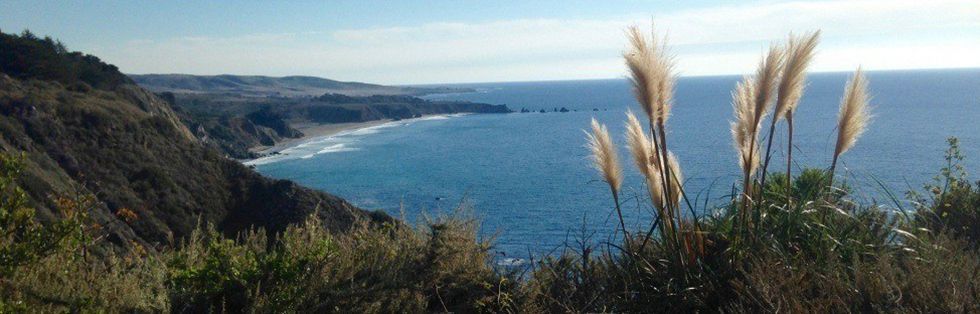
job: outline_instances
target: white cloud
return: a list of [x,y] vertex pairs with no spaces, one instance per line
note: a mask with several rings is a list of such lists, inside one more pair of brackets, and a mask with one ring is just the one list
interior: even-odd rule
[[[189,37],[155,41],[136,41],[93,51],[129,73],[153,73],[315,75],[339,79],[386,83],[420,83],[595,78],[617,77],[624,73],[619,56],[625,44],[623,29],[630,24],[648,25],[651,18],[645,14],[599,20],[524,19],[477,23],[434,23],[404,27],[319,31],[291,34],[262,34],[225,38]],[[861,62],[869,69],[980,66],[980,61],[974,56],[980,49],[980,5],[965,1],[829,1],[813,3],[794,2],[746,6],[729,6],[653,14],[658,29],[667,31],[682,73],[692,75],[744,73],[752,69],[765,44],[784,38],[788,32],[822,29],[824,41],[815,63],[815,70],[847,70]]]

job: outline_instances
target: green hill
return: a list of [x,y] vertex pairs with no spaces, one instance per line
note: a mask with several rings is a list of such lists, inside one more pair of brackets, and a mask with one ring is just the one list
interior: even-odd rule
[[[53,211],[59,198],[92,195],[91,214],[98,223],[109,231],[112,242],[119,244],[134,242],[153,245],[188,235],[200,220],[213,222],[230,235],[255,226],[277,231],[317,210],[325,225],[335,230],[345,228],[358,218],[386,219],[384,215],[365,212],[334,196],[299,186],[291,182],[266,178],[202,145],[167,102],[138,86],[114,67],[93,56],[68,51],[60,44],[48,38],[42,39],[26,32],[22,36],[0,34],[0,149],[5,154],[25,154],[26,168],[18,184],[25,189],[42,219],[51,220],[58,216]],[[135,212],[139,218],[130,221],[117,218],[117,214],[124,209]]]

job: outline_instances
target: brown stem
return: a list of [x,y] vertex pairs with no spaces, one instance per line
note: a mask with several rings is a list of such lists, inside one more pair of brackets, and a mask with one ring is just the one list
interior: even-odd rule
[[665,194],[664,193],[666,211],[669,212],[670,223],[672,226],[672,233],[678,249],[678,259],[683,267],[686,263],[682,250],[686,247],[682,245],[681,226],[679,215],[676,222],[674,219],[675,215],[675,208],[672,195],[671,184],[675,181],[672,176],[668,157],[669,157],[664,124],[660,120],[657,125],[659,129],[659,134],[661,138],[660,144],[662,147],[661,161],[664,171],[663,176],[668,184],[664,186]]
[[748,204],[750,195],[751,179],[752,172],[751,165],[752,161],[754,160],[755,146],[757,136],[757,132],[752,132],[752,136],[749,147],[748,158],[745,166],[747,168],[743,171],[745,172],[743,185],[743,191],[742,195],[743,201],[741,205],[742,209],[743,223],[746,227],[749,225]]
[[793,126],[792,111],[787,111],[786,115],[786,119],[788,128],[788,142],[786,174],[787,180],[787,185],[788,201],[791,206],[792,202],[792,172],[791,168],[792,163],[793,139]]
[[833,191],[834,175],[836,167],[836,165],[838,161],[839,154],[835,152],[829,172],[829,182],[828,186],[831,191],[832,193]]
[[[654,144],[654,154],[658,159],[656,166],[660,173],[663,174],[663,164],[659,162],[660,154],[660,150],[659,141],[652,117],[649,123],[650,131]],[[663,221],[668,217],[665,217],[665,213],[663,209],[658,207],[651,194],[651,200],[658,213],[658,219],[661,226],[661,234],[666,240],[667,236],[667,232],[670,228],[668,224]],[[646,234],[646,235],[640,249],[641,251],[645,247],[653,232],[659,224],[655,221],[650,227]],[[665,183],[664,178],[661,176],[661,187],[663,187]]]
[[773,117],[768,136],[768,143],[762,170],[761,177],[759,196],[758,200],[762,200],[763,195],[765,192],[765,186],[767,174],[767,169],[770,161],[771,155],[770,155],[772,147],[773,139],[777,120],[776,117]]
[[[660,141],[657,137],[657,129],[653,123],[653,118],[650,121],[650,135],[653,139],[653,153],[657,158],[658,162],[655,164],[662,175],[664,172],[664,163],[660,162],[661,158],[660,149]],[[664,216],[664,212],[662,208],[657,208],[661,221],[661,234],[665,237],[667,236],[666,231],[670,229],[670,225],[668,223],[664,223],[663,220],[669,218]],[[651,224],[650,229],[647,233],[647,238],[643,239],[643,242],[646,243],[657,224]],[[660,178],[660,187],[663,189],[666,185],[666,179],[662,176]],[[666,190],[662,190],[663,195],[669,195]],[[654,207],[658,207],[657,204],[653,204]],[[652,196],[650,201],[653,201]]]
[[674,208],[671,185],[674,181],[671,175],[671,170],[668,157],[669,157],[665,133],[665,129],[662,123],[658,123],[659,133],[661,137],[660,145],[662,145],[661,154],[661,160],[663,171],[663,177],[666,184],[664,185],[665,195],[665,206],[670,213],[671,218],[674,218]]
[[617,193],[616,189],[610,186],[611,193],[612,193],[615,204],[615,206],[619,220],[625,239],[629,240],[629,235],[625,225],[624,219],[621,210],[618,193]]
[[743,180],[742,201],[740,205],[741,209],[738,216],[739,220],[740,220],[738,226],[742,228],[743,230],[747,229],[747,212],[748,194],[751,186],[750,181],[750,170],[748,167],[748,161],[746,164],[746,168],[743,172]]

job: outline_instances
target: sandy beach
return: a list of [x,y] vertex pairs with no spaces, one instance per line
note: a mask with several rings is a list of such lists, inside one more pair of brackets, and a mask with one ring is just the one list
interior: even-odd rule
[[310,122],[292,124],[291,126],[304,134],[303,137],[286,139],[273,146],[259,146],[251,148],[251,151],[264,155],[268,155],[298,144],[309,139],[330,136],[346,131],[350,131],[379,125],[393,121],[390,119],[384,119],[364,122],[345,123],[321,124]]

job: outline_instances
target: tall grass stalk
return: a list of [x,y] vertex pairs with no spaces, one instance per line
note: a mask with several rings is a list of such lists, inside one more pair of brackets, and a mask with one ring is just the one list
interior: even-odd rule
[[774,113],[767,138],[768,142],[763,165],[760,185],[765,187],[768,167],[771,157],[773,139],[777,122],[781,119],[787,120],[788,135],[787,166],[786,177],[788,187],[792,177],[792,136],[793,128],[792,114],[797,107],[805,87],[805,72],[814,54],[815,48],[819,40],[819,30],[800,37],[796,37],[791,34],[786,44],[786,56],[781,68],[781,74]]
[[[780,78],[780,72],[785,54],[783,47],[776,45],[771,45],[767,54],[760,64],[755,75],[756,84],[755,85],[756,90],[754,102],[755,110],[754,108],[755,119],[752,128],[753,135],[751,141],[758,141],[759,129],[769,112],[776,94]],[[746,225],[751,225],[753,220],[758,220],[758,217],[752,217],[748,213],[749,218]],[[757,205],[761,203],[762,194],[760,193],[754,202]],[[752,212],[757,216],[761,213],[758,209]],[[750,154],[759,154],[759,151],[753,149]],[[742,205],[748,210],[749,203],[747,202]],[[760,180],[764,180],[764,175]],[[760,156],[753,158],[762,158]],[[776,117],[772,119],[775,121]]]
[[[644,175],[653,206],[657,210],[658,218],[650,226],[639,247],[641,251],[646,247],[659,223],[660,236],[675,254],[677,261],[682,265],[691,260],[692,248],[702,243],[696,222],[693,234],[689,231],[685,232],[680,211],[680,199],[683,194],[683,181],[678,161],[669,150],[666,125],[672,106],[676,76],[674,72],[674,58],[668,54],[666,42],[660,42],[654,33],[649,40],[635,26],[627,29],[631,47],[624,55],[625,62],[630,71],[630,80],[633,86],[635,96],[647,115],[651,141],[646,140],[638,121],[634,118],[628,122],[628,138],[633,138],[631,147],[639,170]],[[640,150],[648,150],[650,155],[639,163]],[[650,149],[644,149],[647,143],[653,144]]]
[[859,67],[847,85],[840,107],[837,126],[838,132],[833,158],[829,172],[829,187],[833,189],[834,175],[839,157],[853,146],[866,129],[870,116],[868,104],[869,100],[867,92],[867,81]]
[[[631,47],[624,55],[625,62],[631,74],[630,78],[636,98],[647,115],[652,141],[652,156],[649,161],[660,175],[649,179],[660,181],[660,195],[664,195],[662,204],[657,204],[657,199],[651,199],[655,207],[659,206],[658,213],[661,217],[660,222],[663,226],[660,231],[663,238],[673,240],[674,244],[679,247],[681,243],[678,233],[682,232],[679,222],[680,216],[677,211],[678,205],[677,197],[681,190],[681,182],[671,173],[676,171],[676,161],[671,165],[667,143],[666,126],[672,105],[674,83],[675,79],[673,58],[668,54],[665,43],[660,43],[654,34],[649,41],[636,26],[627,29]],[[640,247],[644,248],[657,225],[652,223]],[[653,173],[641,167],[640,172]],[[648,189],[656,188],[656,184],[650,186],[648,181]]]
[[588,146],[592,153],[593,165],[603,176],[610,188],[621,227],[624,237],[628,238],[629,236],[621,210],[619,199],[619,193],[622,182],[622,173],[616,150],[606,127],[600,124],[595,119],[591,119],[591,124],[592,134],[587,134],[588,140]]

